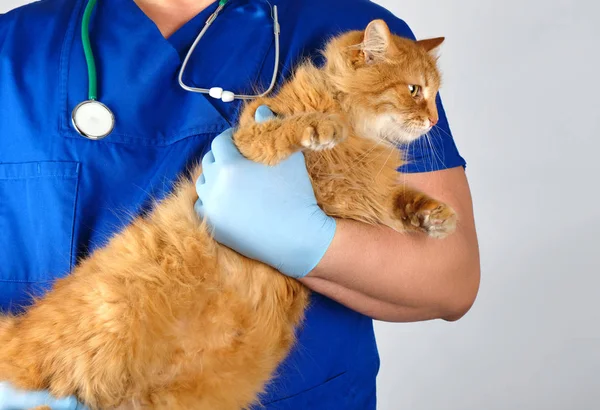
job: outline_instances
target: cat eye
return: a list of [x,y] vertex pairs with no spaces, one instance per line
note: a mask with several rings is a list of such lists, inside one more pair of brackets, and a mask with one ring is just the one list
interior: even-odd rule
[[416,97],[420,94],[421,88],[420,86],[416,85],[408,85],[409,90],[412,97]]

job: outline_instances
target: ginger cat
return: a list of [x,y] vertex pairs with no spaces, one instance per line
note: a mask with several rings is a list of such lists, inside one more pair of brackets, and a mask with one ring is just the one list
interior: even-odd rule
[[[70,276],[57,281],[52,290],[21,316],[0,318],[0,377],[23,389],[48,389],[57,396],[74,395],[93,409],[132,408],[162,409],[244,410],[257,401],[259,394],[293,345],[295,328],[301,323],[310,292],[300,283],[259,262],[250,260],[215,242],[192,208],[197,198],[194,181],[202,170],[197,166],[151,214],[135,219],[130,226],[111,240],[109,244],[81,262]],[[301,64],[292,79],[272,98],[260,98],[245,107],[234,137],[235,144],[247,158],[272,165],[298,150],[305,150],[306,161],[320,207],[331,216],[390,226],[399,231],[423,232],[440,238],[455,230],[456,216],[452,209],[424,194],[400,185],[397,169],[403,162],[396,144],[413,140],[430,130],[438,118],[435,100],[440,81],[435,58],[430,52],[442,43],[442,38],[416,42],[392,35],[384,22],[376,19],[363,31],[348,32],[332,40],[324,52],[326,63],[321,69],[308,62]],[[260,125],[254,122],[255,109],[262,104],[268,105],[279,117]]]

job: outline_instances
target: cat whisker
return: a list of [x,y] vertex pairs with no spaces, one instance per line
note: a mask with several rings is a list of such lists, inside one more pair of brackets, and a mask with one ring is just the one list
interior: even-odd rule
[[383,169],[384,169],[391,156],[397,149],[395,146],[391,146],[393,147],[390,147],[390,151],[384,163],[376,175],[374,179],[378,177]]
[[[360,157],[354,162],[353,166],[357,164],[363,160],[368,156],[378,147],[382,145],[384,145],[384,138],[386,138],[386,136],[381,136],[381,139],[376,140],[372,147],[364,154]],[[386,151],[380,151],[376,156],[372,157],[362,164],[364,166],[368,165],[379,158],[382,154],[382,153]]]
[[434,147],[432,145],[429,132],[428,133],[424,135],[424,139],[427,146],[426,148],[430,148],[426,151],[428,152],[429,166],[429,171],[433,171],[436,167],[437,163],[437,159],[434,151]]
[[[360,165],[364,167],[365,166],[367,166],[379,158],[384,151],[382,151],[377,154],[377,155],[372,157],[365,162],[361,162]],[[356,162],[352,164],[352,167],[354,167],[360,163]]]
[[[409,161],[410,155],[409,157],[410,144],[406,144],[401,148],[400,149],[401,153],[402,165],[407,164]],[[407,176],[407,173],[403,172],[399,172],[400,176],[399,181],[402,185],[402,186],[405,191],[407,184],[406,180]]]
[[[435,144],[431,141],[430,140],[432,150],[435,156],[439,159],[442,166],[443,167],[445,167],[445,157],[444,152],[442,149],[441,156],[437,152]],[[435,137],[435,135],[429,135],[428,133],[428,137]],[[440,139],[442,138],[441,134],[437,134]]]
[[439,159],[439,162],[442,166],[443,168],[444,163],[443,159],[439,156],[435,147],[435,143],[434,145],[431,140],[431,136],[428,132],[426,135],[427,142],[429,146],[431,154],[431,170],[437,169],[436,168]]
[[357,162],[360,161],[362,161],[364,159],[378,147],[382,142],[379,140],[375,140],[374,143],[371,148],[364,153],[359,157],[357,158]]
[[421,136],[419,139],[418,144],[419,142],[419,148],[420,152],[426,152],[425,147],[425,143],[424,138],[425,140],[424,136]]
[[309,166],[308,170],[310,174],[316,174],[316,172],[314,172],[315,169],[323,159],[323,157],[322,155],[318,157],[317,161],[315,161]]
[[439,125],[435,125],[432,129],[437,129],[435,130],[440,131],[447,135],[448,137],[452,137],[448,132],[443,129],[444,128],[439,127]]

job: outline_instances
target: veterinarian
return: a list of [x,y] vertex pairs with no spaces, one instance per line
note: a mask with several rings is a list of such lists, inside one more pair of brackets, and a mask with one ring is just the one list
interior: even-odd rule
[[[228,129],[235,124],[242,100],[229,98],[230,94],[249,94],[268,89],[278,57],[276,82],[281,84],[301,57],[319,58],[318,50],[328,38],[342,31],[365,28],[372,19],[383,18],[397,35],[415,38],[408,26],[383,8],[366,0],[275,0],[280,26],[279,47],[275,47],[273,11],[264,0],[229,0],[191,54],[182,80],[190,87],[213,89],[212,96],[183,90],[177,79],[190,47],[219,3],[209,0],[99,0],[90,20],[89,31],[97,68],[98,101],[107,107],[101,124],[74,108],[89,100],[89,74],[81,39],[85,0],[48,0],[21,7],[0,17],[0,307],[5,311],[17,312],[50,287],[53,280],[68,274],[79,258],[100,247],[135,215],[149,208],[152,199],[165,195],[180,172],[211,150],[212,140],[228,142]],[[470,309],[479,287],[478,249],[465,164],[453,141],[446,117],[439,101],[439,121],[429,141],[418,141],[407,148],[410,161],[403,169],[403,181],[454,207],[460,217],[457,232],[444,240],[429,239],[424,235],[402,235],[388,229],[306,213],[307,206],[279,199],[295,196],[297,187],[285,184],[278,168],[256,167],[242,174],[243,158],[226,164],[237,178],[219,178],[223,163],[215,151],[213,173],[201,182],[213,191],[218,182],[220,203],[213,207],[214,195],[204,195],[196,206],[228,246],[278,268],[315,291],[295,349],[281,367],[262,399],[265,409],[375,409],[379,360],[372,319],[406,323],[434,319],[455,321]],[[0,382],[0,409],[28,408],[49,403],[54,410],[84,408],[73,398],[53,400],[46,391],[25,392]],[[284,177],[308,178],[304,162],[288,160]],[[262,121],[273,115],[263,108]],[[313,192],[301,193],[309,199]]]

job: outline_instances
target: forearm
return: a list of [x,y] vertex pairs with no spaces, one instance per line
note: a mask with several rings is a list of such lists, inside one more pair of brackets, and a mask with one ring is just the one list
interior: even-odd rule
[[312,290],[338,302],[360,313],[377,320],[389,322],[411,322],[431,320],[438,318],[436,311],[430,308],[424,307],[418,308],[402,306],[375,299],[358,291],[352,290],[336,283],[319,278],[309,276],[302,279],[300,281]]
[[329,249],[319,264],[304,281],[307,286],[352,308],[377,319],[399,321],[414,321],[438,318],[453,320],[462,316],[471,307],[479,286],[479,261],[475,231],[468,221],[453,234],[442,240],[428,238],[424,235],[400,234],[388,228],[370,226],[352,221],[338,221],[337,233]]

